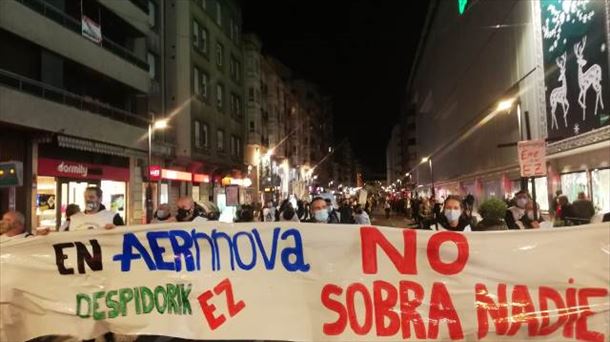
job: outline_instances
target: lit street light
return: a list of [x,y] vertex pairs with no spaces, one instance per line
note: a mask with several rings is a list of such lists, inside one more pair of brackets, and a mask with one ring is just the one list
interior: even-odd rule
[[515,100],[511,98],[511,99],[502,100],[498,103],[497,107],[497,111],[507,111],[511,109]]

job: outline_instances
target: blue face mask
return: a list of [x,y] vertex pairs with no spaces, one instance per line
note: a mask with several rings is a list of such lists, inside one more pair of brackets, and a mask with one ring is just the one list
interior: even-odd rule
[[327,210],[321,209],[323,210],[318,210],[314,212],[314,217],[317,222],[321,222],[326,223],[328,220],[329,214]]

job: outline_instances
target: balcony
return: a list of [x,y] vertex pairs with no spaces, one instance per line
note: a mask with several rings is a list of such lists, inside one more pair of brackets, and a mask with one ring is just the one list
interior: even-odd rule
[[[25,5],[31,9],[48,18],[68,29],[80,35],[81,35],[81,22],[80,22],[69,16],[42,0],[14,0]],[[102,35],[103,38],[100,46],[146,71],[148,71],[149,67],[147,63],[135,56],[132,52]]]
[[142,127],[146,124],[145,119],[123,110],[104,104],[37,82],[2,72],[0,76],[0,118],[1,122],[74,137],[87,139],[115,145],[144,150],[146,146],[146,135],[147,129]]
[[82,36],[80,17],[80,2],[66,2],[64,10],[57,9],[43,0],[0,0],[0,28],[19,36],[50,51],[65,57],[73,61],[110,77],[142,92],[148,92],[150,85],[150,78],[148,74],[148,64],[144,61],[146,52],[146,37],[109,10],[92,1],[83,4],[96,4],[94,11],[100,11],[101,22],[106,24],[102,27],[102,37],[100,45]]

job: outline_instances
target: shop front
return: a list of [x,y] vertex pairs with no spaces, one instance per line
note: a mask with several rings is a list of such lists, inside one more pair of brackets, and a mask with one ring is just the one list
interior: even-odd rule
[[41,157],[38,161],[38,166],[36,180],[36,208],[37,226],[54,227],[59,227],[64,217],[66,207],[70,204],[77,204],[83,211],[85,207],[84,192],[87,187],[100,187],[103,192],[102,203],[106,208],[119,214],[126,220],[127,206],[127,188],[129,180],[129,162],[127,158],[114,158],[123,160],[125,167],[97,164],[65,159],[56,159]]

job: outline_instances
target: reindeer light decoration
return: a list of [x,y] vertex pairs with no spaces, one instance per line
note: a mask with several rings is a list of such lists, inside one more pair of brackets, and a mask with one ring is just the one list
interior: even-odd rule
[[560,70],[560,75],[558,79],[562,84],[558,87],[553,89],[550,95],[550,99],[552,118],[551,129],[554,127],[559,128],[556,115],[556,110],[559,103],[563,111],[563,115],[565,127],[567,127],[567,117],[569,106],[569,102],[567,98],[567,92],[566,69],[566,53],[564,52],[560,57],[556,58],[556,63]]
[[587,62],[584,58],[583,55],[587,37],[585,35],[581,42],[574,44],[574,51],[577,58],[578,70],[578,80],[580,91],[578,101],[583,110],[583,121],[585,120],[586,114],[586,97],[588,89],[592,87],[596,93],[596,101],[594,114],[597,115],[598,105],[603,111],[604,107],[602,96],[602,87],[601,83],[602,79],[602,72],[601,67],[597,64],[591,65],[585,72],[583,69]]

